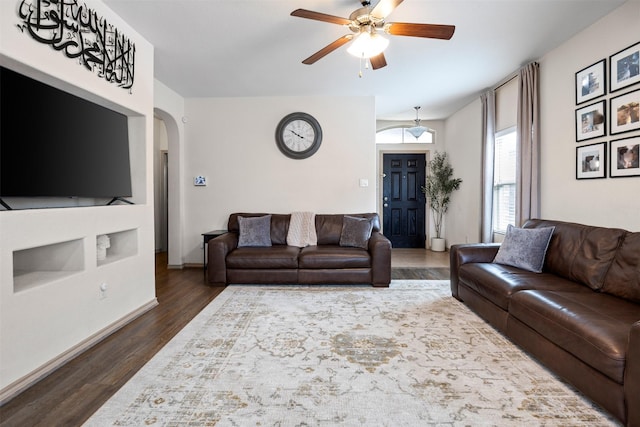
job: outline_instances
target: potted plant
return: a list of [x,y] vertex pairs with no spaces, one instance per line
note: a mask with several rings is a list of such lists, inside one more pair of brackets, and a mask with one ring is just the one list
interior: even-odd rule
[[443,217],[448,209],[451,195],[454,191],[459,189],[462,179],[458,178],[453,178],[453,169],[448,161],[446,153],[440,153],[436,152],[432,160],[429,161],[429,173],[426,179],[426,185],[421,187],[422,191],[429,202],[433,215],[436,237],[431,239],[431,250],[436,251],[445,251],[445,239],[441,236]]

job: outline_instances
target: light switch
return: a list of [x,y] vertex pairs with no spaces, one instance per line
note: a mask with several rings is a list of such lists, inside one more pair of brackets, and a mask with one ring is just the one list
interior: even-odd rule
[[359,182],[359,186],[362,187],[368,187],[368,179],[360,179]]

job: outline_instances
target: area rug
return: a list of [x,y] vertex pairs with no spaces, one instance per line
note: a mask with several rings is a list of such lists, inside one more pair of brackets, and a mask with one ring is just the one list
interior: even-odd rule
[[394,280],[390,289],[352,286],[229,286],[152,359],[84,425],[91,426],[139,426],[152,425],[175,426],[345,426],[612,426],[615,421],[520,350],[450,295],[448,281]]

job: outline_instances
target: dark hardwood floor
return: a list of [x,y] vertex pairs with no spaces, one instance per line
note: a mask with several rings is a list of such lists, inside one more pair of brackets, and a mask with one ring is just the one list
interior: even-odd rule
[[[156,255],[156,295],[160,304],[58,369],[51,374],[20,394],[0,408],[0,426],[79,426],[99,408],[173,337],[225,288],[207,285],[201,268],[189,268],[181,270],[166,268],[167,263],[166,252]],[[392,279],[448,279],[448,268],[403,268],[392,268]]]
[[391,278],[393,279],[418,280],[450,280],[450,269],[446,267],[417,268],[413,267],[392,267]]
[[202,269],[194,268],[179,270],[166,268],[167,262],[166,253],[156,255],[156,295],[160,304],[60,368],[13,399],[0,408],[0,426],[79,426],[96,411],[176,334],[222,291],[225,287],[212,287],[206,284]]

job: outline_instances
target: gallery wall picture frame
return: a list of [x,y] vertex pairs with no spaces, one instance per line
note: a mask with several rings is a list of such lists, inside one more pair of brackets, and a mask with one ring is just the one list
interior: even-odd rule
[[576,109],[575,115],[576,129],[576,142],[579,142],[594,138],[601,137],[606,135],[606,102],[604,100]]
[[640,129],[640,89],[611,98],[609,112],[610,110],[610,134],[613,135]]
[[606,58],[599,61],[579,71],[575,75],[575,83],[576,105],[578,105],[606,94]]
[[607,152],[606,142],[577,147],[576,150],[576,179],[593,179],[606,178],[606,150]]
[[624,177],[636,177],[640,176],[640,137],[630,137],[627,138],[610,141],[610,147],[609,154],[610,162],[609,173],[611,178]]
[[640,82],[640,41],[610,56],[609,60],[610,68],[610,81],[609,88],[610,92],[614,92],[635,84]]

